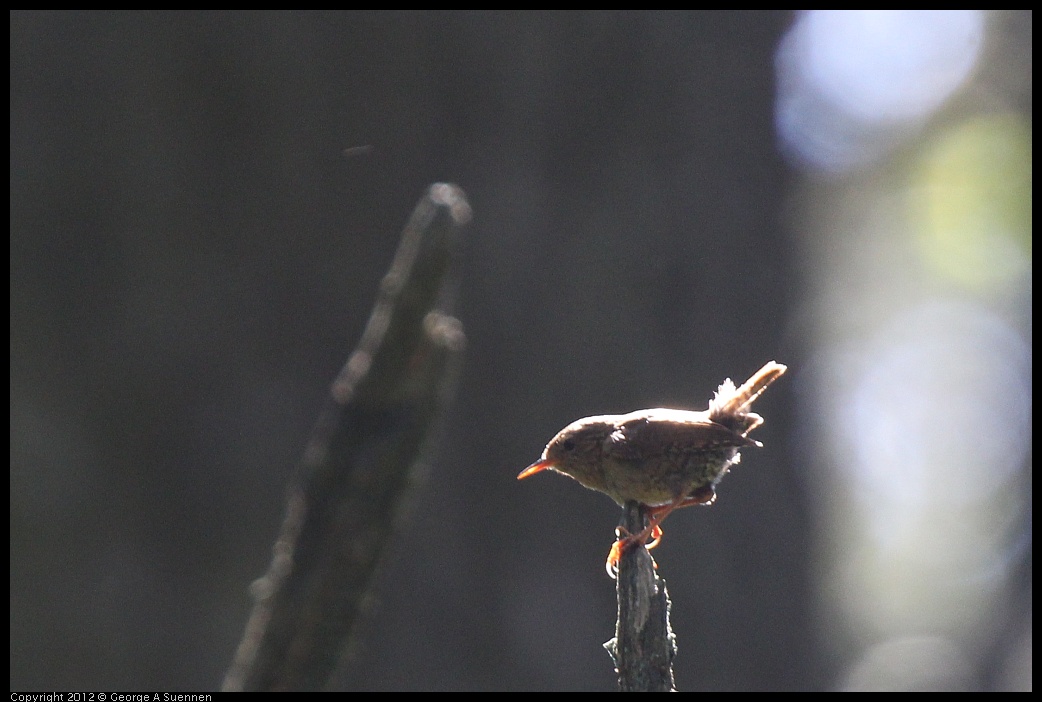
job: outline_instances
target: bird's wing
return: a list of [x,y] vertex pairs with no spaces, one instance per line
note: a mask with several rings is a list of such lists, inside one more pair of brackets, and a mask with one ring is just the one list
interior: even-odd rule
[[651,410],[623,416],[605,443],[604,450],[609,455],[622,461],[638,461],[660,456],[667,452],[683,452],[700,448],[757,445],[757,442],[741,435],[729,428],[706,418],[703,413],[673,411],[667,416],[663,416],[663,411]]

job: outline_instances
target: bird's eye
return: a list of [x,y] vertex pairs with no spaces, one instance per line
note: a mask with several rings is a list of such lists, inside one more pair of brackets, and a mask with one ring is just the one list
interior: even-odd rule
[[562,441],[562,448],[566,451],[572,451],[575,447],[575,440],[569,438]]

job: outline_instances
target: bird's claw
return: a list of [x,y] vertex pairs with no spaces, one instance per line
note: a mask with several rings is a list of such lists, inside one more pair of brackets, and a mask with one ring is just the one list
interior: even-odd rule
[[[625,550],[639,544],[650,550],[658,546],[661,541],[663,532],[657,523],[653,523],[636,535],[631,535],[622,525],[616,528],[616,539],[609,552],[605,565],[606,571],[612,579],[616,579],[618,571],[619,562]],[[657,563],[652,559],[653,567],[657,570]],[[649,536],[653,541],[647,543]]]
[[622,553],[622,549],[625,539],[620,538],[613,543],[606,560],[605,567],[607,574],[613,579],[617,579],[618,565]]

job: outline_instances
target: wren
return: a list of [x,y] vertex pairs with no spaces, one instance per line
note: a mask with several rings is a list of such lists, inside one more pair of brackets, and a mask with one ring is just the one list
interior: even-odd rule
[[605,567],[613,577],[623,550],[639,544],[651,549],[658,545],[662,536],[661,522],[676,508],[714,503],[716,486],[731,467],[739,462],[741,448],[763,444],[747,437],[750,432],[763,423],[762,417],[749,411],[752,404],[766,388],[787,371],[785,366],[771,360],[738,389],[729,378],[721,384],[705,412],[658,408],[635,411],[627,414],[593,416],[578,420],[561,430],[546,446],[540,459],[516,476],[520,480],[547,469],[569,476],[588,488],[604,493],[621,505],[632,499],[647,507],[648,524],[639,534],[627,534],[620,528]]

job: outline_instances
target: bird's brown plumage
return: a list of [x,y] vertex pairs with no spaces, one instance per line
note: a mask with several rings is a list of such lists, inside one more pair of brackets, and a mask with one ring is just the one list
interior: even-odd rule
[[540,459],[519,474],[518,480],[547,469],[572,477],[586,487],[605,493],[620,505],[632,499],[651,508],[652,523],[642,534],[632,538],[644,543],[651,534],[662,535],[658,525],[670,511],[679,507],[712,502],[715,496],[715,485],[740,458],[739,450],[746,446],[761,446],[747,435],[764,421],[760,416],[748,410],[767,387],[785,372],[786,366],[771,361],[737,389],[729,378],[718,389],[707,410],[699,412],[660,408],[641,410],[622,415],[593,416],[578,420],[561,430],[547,445]]

